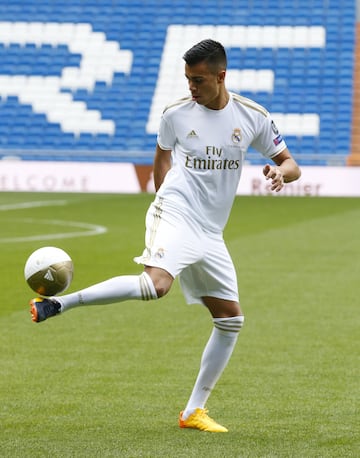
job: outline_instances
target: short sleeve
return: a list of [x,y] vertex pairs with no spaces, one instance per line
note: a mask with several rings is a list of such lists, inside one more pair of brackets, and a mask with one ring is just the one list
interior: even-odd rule
[[285,149],[287,145],[276,125],[272,119],[270,114],[266,114],[268,115],[262,120],[263,122],[259,126],[258,134],[250,145],[265,156],[270,158],[275,156]]
[[167,150],[173,150],[176,142],[176,136],[174,132],[174,130],[171,123],[166,119],[164,115],[161,118],[157,138],[157,142],[162,149]]

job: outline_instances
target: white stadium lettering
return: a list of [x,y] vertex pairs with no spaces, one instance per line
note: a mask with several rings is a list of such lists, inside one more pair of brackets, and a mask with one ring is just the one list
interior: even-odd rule
[[90,92],[94,89],[96,82],[104,82],[110,86],[115,72],[129,74],[132,67],[133,53],[128,50],[121,50],[118,41],[108,41],[104,33],[100,32],[94,32],[91,25],[87,23],[19,22],[0,22],[0,42],[7,46],[14,44],[24,45],[29,44],[34,44],[38,47],[49,44],[55,47],[62,45],[66,45],[71,53],[80,54],[81,58],[79,67],[63,67],[60,77],[52,76],[0,75],[0,96],[5,99],[10,96],[17,96],[21,104],[30,104],[35,113],[45,114],[49,122],[60,124],[62,131],[78,135],[83,132],[102,133],[113,135],[115,131],[115,124],[113,120],[106,120],[102,119],[100,110],[89,110],[83,101],[74,101],[71,92],[61,92],[63,88],[72,91],[79,89],[84,89]]
[[[121,50],[118,41],[108,41],[103,32],[94,32],[90,23],[20,22],[0,22],[0,42],[7,46],[11,44],[34,44],[38,47],[47,44],[55,47],[66,44],[70,52],[81,55],[80,65],[64,67],[59,77],[53,76],[0,75],[0,95],[4,99],[10,96],[16,96],[21,104],[30,104],[35,113],[45,114],[48,122],[59,124],[62,131],[77,135],[87,132],[94,134],[102,133],[115,135],[115,122],[110,119],[102,119],[100,110],[88,109],[84,101],[75,101],[71,92],[81,88],[90,92],[94,90],[96,82],[104,82],[110,86],[115,72],[130,74],[132,66],[133,54],[131,50]],[[156,134],[162,110],[169,102],[188,93],[183,71],[182,54],[195,42],[208,37],[221,40],[225,47],[290,48],[302,47],[307,48],[316,47],[323,48],[326,43],[326,32],[323,26],[240,26],[170,25],[167,30],[167,34],[159,69],[158,78],[150,108],[146,130],[148,134]],[[276,70],[264,69],[229,69],[227,73],[227,86],[234,91],[258,91],[273,92]],[[282,126],[282,134],[319,136],[320,126],[319,114],[314,113],[289,114],[272,112],[275,122]]]
[[[184,77],[184,71],[182,57],[185,51],[196,42],[206,38],[211,38],[221,41],[226,48],[313,48],[324,48],[326,43],[326,32],[323,26],[271,26],[189,25],[170,25],[168,28],[159,70],[159,74],[151,106],[146,131],[150,134],[156,133],[163,108],[171,101],[182,97],[188,93],[187,83]],[[227,85],[230,90],[237,91],[260,91],[273,92],[275,76],[273,70],[238,69],[228,69],[227,74]],[[282,126],[282,134],[287,135],[319,135],[320,127],[319,115],[315,113],[290,114],[280,113],[272,113],[275,122]]]

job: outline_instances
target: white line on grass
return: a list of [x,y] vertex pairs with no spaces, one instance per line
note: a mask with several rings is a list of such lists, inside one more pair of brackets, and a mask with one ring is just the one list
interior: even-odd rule
[[22,209],[39,207],[56,205],[58,206],[67,204],[67,200],[55,200],[51,201],[39,201],[23,202],[11,204],[6,204],[0,205],[0,211],[4,211]]
[[[69,221],[49,219],[50,220],[42,220],[31,218],[26,218],[22,219],[18,219],[15,221],[27,224],[47,224],[47,225],[72,227],[86,229],[82,231],[64,232],[49,234],[43,234],[31,236],[19,237],[8,237],[0,238],[0,243],[10,243],[59,239],[82,237],[102,234],[107,232],[107,228],[103,226],[80,222]],[[68,204],[66,200],[53,200],[49,201],[34,201],[0,205],[0,211],[5,211],[22,209],[57,205],[59,206]]]
[[62,233],[44,234],[36,235],[32,236],[18,237],[0,238],[0,243],[13,243],[18,242],[39,241],[56,239],[60,239],[81,237],[97,235],[107,232],[107,228],[103,226],[85,223],[75,222],[71,221],[55,220],[42,220],[30,218],[22,219],[16,221],[32,224],[33,223],[39,224],[40,223],[57,226],[75,227],[79,228],[86,229],[85,231],[61,232]]

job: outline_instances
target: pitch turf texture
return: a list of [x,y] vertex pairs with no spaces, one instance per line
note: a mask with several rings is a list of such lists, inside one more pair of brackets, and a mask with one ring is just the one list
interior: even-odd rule
[[[230,429],[226,435],[178,429],[177,417],[187,400],[197,372],[201,353],[211,331],[211,322],[207,311],[200,306],[185,306],[177,281],[168,296],[156,302],[130,301],[113,305],[79,308],[40,324],[31,323],[27,303],[34,295],[24,281],[23,268],[27,255],[44,244],[59,246],[70,253],[75,264],[75,276],[70,292],[115,275],[141,272],[131,258],[143,250],[144,216],[152,195],[117,195],[0,193],[1,248],[0,457],[215,457],[359,457],[359,337],[360,199],[261,197],[237,197],[225,235],[238,272],[242,304],[247,319],[231,361],[209,400],[210,415]],[[62,238],[61,233],[85,232],[82,223],[105,226],[107,232],[99,235]]]

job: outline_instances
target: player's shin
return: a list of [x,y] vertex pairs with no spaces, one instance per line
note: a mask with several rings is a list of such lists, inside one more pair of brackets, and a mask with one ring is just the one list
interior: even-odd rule
[[131,299],[146,300],[156,299],[158,297],[153,283],[149,275],[145,271],[140,275],[133,275],[119,276],[91,286],[85,289],[73,293],[55,298],[61,305],[61,311],[63,312],[71,308],[82,305],[98,305],[115,303]]

